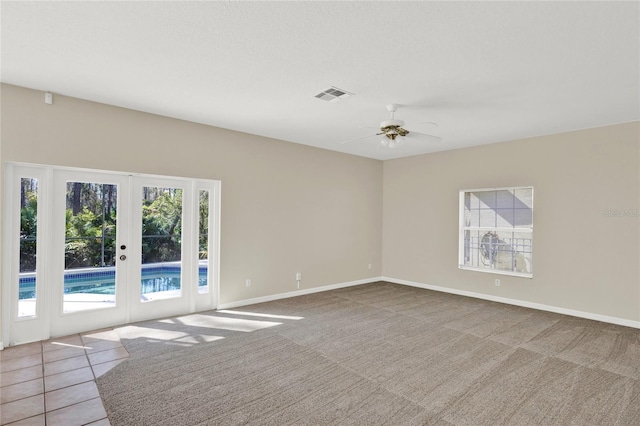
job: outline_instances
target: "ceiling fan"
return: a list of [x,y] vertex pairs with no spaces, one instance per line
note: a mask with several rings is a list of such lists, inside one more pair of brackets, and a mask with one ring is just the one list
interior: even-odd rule
[[[374,138],[382,135],[379,146],[391,148],[394,148],[401,144],[407,138],[432,142],[438,142],[442,138],[435,136],[407,130],[403,126],[405,125],[404,121],[395,119],[395,113],[398,107],[398,104],[390,104],[386,106],[388,111],[390,112],[390,119],[381,122],[380,125],[379,132],[374,134],[343,141],[342,144],[347,143],[368,138]],[[427,123],[430,124],[435,125],[435,123]]]

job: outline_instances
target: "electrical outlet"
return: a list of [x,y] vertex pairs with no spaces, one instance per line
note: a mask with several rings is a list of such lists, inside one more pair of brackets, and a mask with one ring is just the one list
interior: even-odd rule
[[251,285],[251,279],[246,279],[246,287],[250,287]]
[[495,279],[495,286],[499,287],[501,284],[500,279]]
[[300,281],[301,279],[301,273],[299,272],[297,273],[296,274],[296,281]]

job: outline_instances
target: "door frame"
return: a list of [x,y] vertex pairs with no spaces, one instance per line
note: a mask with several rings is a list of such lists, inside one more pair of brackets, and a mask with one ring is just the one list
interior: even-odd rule
[[[54,185],[56,173],[72,175],[92,174],[115,175],[128,179],[130,198],[134,180],[168,180],[184,182],[193,196],[193,202],[198,202],[200,190],[209,190],[208,245],[208,292],[200,293],[197,285],[198,269],[198,238],[192,239],[186,249],[192,251],[191,257],[196,259],[187,275],[196,280],[194,289],[193,282],[184,284],[183,288],[190,287],[188,302],[178,311],[168,314],[173,315],[216,309],[219,302],[220,254],[220,216],[221,182],[217,180],[167,176],[59,166],[11,162],[4,162],[3,188],[4,192],[2,226],[2,282],[0,286],[2,315],[1,320],[1,338],[5,346],[43,340],[60,335],[89,331],[82,323],[74,330],[53,330],[51,322],[53,315],[63,309],[54,309],[55,300],[50,289],[63,285],[59,280],[56,286],[51,277],[56,277],[56,266],[60,256],[56,252],[53,221],[56,216],[52,211],[56,189]],[[16,185],[22,177],[38,178],[38,223],[37,246],[40,256],[36,258],[36,310],[36,317],[18,318],[19,264],[20,190]],[[127,300],[124,324],[152,317],[143,315],[131,315],[131,301]],[[139,283],[130,282],[133,268],[129,267],[127,274],[128,285],[124,290],[129,298],[134,286],[139,293]],[[197,231],[199,209],[192,208],[190,215]],[[194,229],[182,230],[191,233]],[[129,243],[132,236],[127,235]],[[63,298],[59,295],[58,302]]]

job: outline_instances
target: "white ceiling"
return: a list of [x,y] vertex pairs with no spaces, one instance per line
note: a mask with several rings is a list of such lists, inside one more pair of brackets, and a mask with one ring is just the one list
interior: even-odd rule
[[[2,2],[1,78],[3,82],[250,133],[378,159],[387,159],[632,121],[640,119],[640,2],[627,2]],[[339,142],[373,133],[380,120],[388,119],[387,103],[402,105],[395,117],[404,120],[408,129],[442,136],[441,143],[409,142],[395,149],[378,149],[378,138],[344,144]],[[355,96],[331,104],[313,97],[331,85],[353,92]],[[438,128],[420,122],[438,122]]]

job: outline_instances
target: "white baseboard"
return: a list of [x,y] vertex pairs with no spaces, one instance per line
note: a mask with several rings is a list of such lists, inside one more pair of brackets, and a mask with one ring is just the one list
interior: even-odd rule
[[354,281],[341,283],[266,296],[220,304],[217,309],[229,309],[304,295],[336,289],[382,281],[453,294],[485,300],[512,305],[571,316],[640,329],[640,321],[636,321],[615,317],[580,311],[532,302],[490,295],[445,287],[426,284],[383,276]]
[[1,340],[0,342],[0,350],[3,350],[4,348],[3,342]]
[[297,290],[295,291],[271,295],[231,302],[218,304],[217,310],[227,309],[267,302],[294,297],[337,289],[376,282],[383,280],[380,276],[354,281],[340,283],[324,286],[306,289]]
[[502,303],[529,308],[556,313],[598,321],[640,329],[640,321],[636,321],[615,317],[564,308],[548,305],[496,296],[444,287],[431,285],[405,280],[386,277],[380,277],[380,281],[383,281],[437,291],[470,297]]

